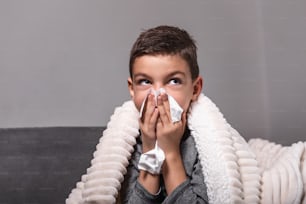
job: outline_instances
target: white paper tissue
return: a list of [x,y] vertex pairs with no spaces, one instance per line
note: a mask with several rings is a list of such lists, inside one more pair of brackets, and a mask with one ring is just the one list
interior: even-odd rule
[[168,95],[168,100],[170,105],[170,109],[171,119],[173,123],[181,120],[181,117],[183,110],[172,96],[166,93],[165,89],[161,88],[158,90],[151,89],[148,94],[146,98],[144,100],[141,107],[140,112],[140,116],[138,117],[142,117],[144,106],[149,94],[151,93],[154,94],[155,98],[155,103],[157,107],[157,97],[162,94],[165,93]]
[[[162,149],[158,146],[157,142],[156,140],[155,148],[141,155],[138,165],[138,169],[147,171],[153,174],[160,174],[162,165],[164,161],[165,157],[165,155]],[[165,93],[168,95],[169,105],[170,103],[170,109],[171,119],[173,123],[180,121],[183,110],[175,100],[173,97],[166,93],[166,91],[162,88],[158,90],[155,90],[151,89],[148,94],[149,96],[149,93],[153,93],[155,97],[155,102],[157,106],[157,98],[160,94]],[[144,106],[148,96],[144,99],[140,111],[140,117],[142,117]]]

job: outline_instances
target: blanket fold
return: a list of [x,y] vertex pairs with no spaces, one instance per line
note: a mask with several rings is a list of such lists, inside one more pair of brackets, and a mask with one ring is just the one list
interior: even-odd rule
[[[196,102],[192,102],[188,115],[188,126],[195,141],[200,160],[209,198],[209,203],[221,204],[230,203],[268,203],[306,203],[305,193],[306,189],[306,143],[299,142],[289,147],[285,147],[260,139],[252,139],[248,144],[226,120],[215,104],[202,93]],[[117,203],[122,182],[126,173],[129,160],[134,150],[133,147],[139,134],[139,126],[138,122],[139,114],[133,102],[129,101],[116,108],[94,152],[91,164],[86,173],[77,184],[66,200],[66,204],[76,204],[97,203],[106,204]]]

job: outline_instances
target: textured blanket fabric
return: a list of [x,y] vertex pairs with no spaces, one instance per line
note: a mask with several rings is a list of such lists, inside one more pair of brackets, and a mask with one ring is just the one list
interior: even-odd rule
[[256,155],[260,168],[262,179],[262,194],[261,192],[262,203],[269,203],[273,204],[284,203],[294,203],[299,204],[301,203],[306,204],[306,143],[300,142],[293,144],[288,147],[284,147],[265,140],[257,139],[251,139],[249,142],[251,148]]
[[[305,193],[306,187],[306,143],[301,142],[288,147],[283,147],[260,139],[252,140],[248,143],[240,136],[238,132],[229,125],[214,103],[207,97],[201,94],[198,100],[191,105],[188,117],[188,126],[195,141],[203,169],[202,168],[208,190],[209,202],[217,204],[230,203],[302,203],[306,203]],[[98,144],[90,167],[66,200],[66,204],[101,203],[117,203],[118,194],[131,155],[138,135],[138,112],[131,100],[116,109]]]

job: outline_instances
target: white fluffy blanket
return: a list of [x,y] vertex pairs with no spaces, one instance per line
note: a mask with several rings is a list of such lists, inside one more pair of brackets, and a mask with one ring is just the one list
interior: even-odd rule
[[[205,180],[208,190],[209,203],[215,204],[238,203],[261,203],[265,204],[298,203],[306,204],[306,143],[300,142],[288,147],[284,147],[259,139],[254,139],[247,142],[240,136],[238,132],[229,125],[214,103],[207,97],[201,94],[198,100],[191,105],[188,116],[188,126],[195,140]],[[138,118],[139,114],[132,101],[128,101],[116,109],[99,142],[90,166],[87,170],[87,174],[83,176],[66,200],[66,204],[75,204],[96,203],[105,204],[118,202],[119,191],[126,172],[128,163],[139,132]]]

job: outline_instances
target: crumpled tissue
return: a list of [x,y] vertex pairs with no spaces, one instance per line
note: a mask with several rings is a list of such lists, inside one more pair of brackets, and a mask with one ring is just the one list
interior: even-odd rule
[[151,93],[154,94],[155,98],[155,103],[157,107],[157,97],[162,94],[165,93],[168,95],[168,100],[170,105],[170,109],[171,119],[173,123],[177,122],[181,120],[181,117],[183,110],[173,97],[166,93],[165,89],[163,88],[161,88],[158,90],[151,89],[148,94],[147,96],[144,100],[141,107],[140,112],[140,116],[139,116],[141,119],[143,112],[144,106],[149,94]]
[[[139,161],[138,165],[138,169],[147,171],[151,173],[152,174],[160,174],[162,165],[165,159],[165,155],[163,150],[158,146],[157,141],[156,141],[154,149],[142,154]],[[149,96],[149,93],[153,93],[155,97],[155,102],[157,106],[157,97],[161,94],[165,93],[168,95],[168,99],[170,107],[170,109],[171,119],[173,123],[180,121],[183,110],[176,101],[173,97],[166,93],[165,89],[161,88],[162,89],[156,90],[151,89],[148,94]],[[146,97],[143,102],[140,111],[140,117],[142,117],[142,115],[145,103],[148,97]]]

